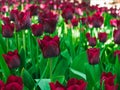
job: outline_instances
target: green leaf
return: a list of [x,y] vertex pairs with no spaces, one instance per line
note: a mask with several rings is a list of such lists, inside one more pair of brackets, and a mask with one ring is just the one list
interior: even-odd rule
[[[53,73],[53,76],[57,76],[64,75],[65,74],[67,69],[68,69],[68,67],[70,64],[70,60],[68,60],[61,58],[61,59],[57,65]],[[64,68],[61,68],[62,67]]]
[[52,78],[52,82],[60,81],[58,82],[63,83],[65,79],[65,76],[55,76],[53,77]]
[[40,81],[39,82],[38,84],[41,89],[42,90],[50,90],[49,82],[50,84],[50,79],[42,79],[39,81],[39,79],[34,80],[37,82]]
[[25,68],[25,52],[23,48],[21,48],[20,53],[20,57],[21,63],[20,68],[21,70],[24,66]]
[[4,77],[5,75],[5,81],[10,74],[10,71],[5,61],[2,56],[3,53],[4,55],[1,45],[0,48],[0,64],[1,68],[3,71]]
[[65,59],[69,60],[70,58],[70,57],[69,53],[67,49],[65,49],[65,50],[61,52],[61,54]]
[[[71,68],[79,72],[85,73],[85,64],[88,63],[86,51],[84,51],[82,52],[77,55],[76,56],[73,60],[72,65],[71,63]],[[82,78],[80,76],[75,74],[76,73],[70,72],[70,77]]]
[[93,68],[88,64],[86,64],[86,74],[87,78],[88,86],[89,89],[87,90],[92,90],[92,88],[94,88],[95,83],[94,72]]
[[23,81],[25,86],[31,90],[33,90],[33,89],[35,85],[35,83],[32,77],[27,70],[23,68],[21,74]]
[[0,43],[2,50],[3,48],[4,53],[7,53],[7,47],[5,41],[3,39],[1,33],[0,35]]
[[70,68],[70,71],[75,74],[85,79],[86,81],[86,75],[85,74],[74,69]]

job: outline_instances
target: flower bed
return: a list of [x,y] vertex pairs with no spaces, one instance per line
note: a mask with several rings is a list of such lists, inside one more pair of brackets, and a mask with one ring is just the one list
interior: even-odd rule
[[120,86],[120,61],[119,63],[120,57],[120,22],[119,18],[120,16],[120,9],[115,8],[99,7],[99,5],[89,6],[86,2],[80,3],[75,0],[72,3],[68,1],[60,0],[53,1],[49,0],[43,1],[42,0],[36,1],[28,0],[20,2],[12,0],[9,3],[2,0],[0,2],[1,9],[0,7],[0,29],[1,33],[0,34],[0,90],[119,90]]

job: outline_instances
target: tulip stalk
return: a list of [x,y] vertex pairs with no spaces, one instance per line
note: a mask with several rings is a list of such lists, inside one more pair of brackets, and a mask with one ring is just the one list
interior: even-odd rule
[[50,64],[49,62],[50,66],[50,78],[52,81],[52,59],[49,59]]
[[9,50],[9,38],[6,38],[7,48],[7,53]]
[[26,40],[25,35],[25,31],[22,32],[23,38],[23,46],[25,53],[25,59],[26,57],[26,42],[25,38]]

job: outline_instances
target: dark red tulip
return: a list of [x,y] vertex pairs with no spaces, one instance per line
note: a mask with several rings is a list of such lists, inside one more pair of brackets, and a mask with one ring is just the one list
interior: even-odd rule
[[80,20],[82,23],[84,25],[88,23],[88,18],[84,17],[80,18]]
[[30,16],[37,15],[39,12],[39,8],[40,10],[39,6],[35,5],[31,5],[29,8],[30,12]]
[[20,57],[17,50],[13,51],[15,52],[10,51],[6,54],[3,54],[3,56],[7,64],[10,69],[19,67],[20,65]]
[[30,12],[26,12],[28,11],[24,12],[19,12],[19,14],[17,15],[15,15],[15,19],[16,31],[21,31],[19,30],[30,28],[31,23],[30,18]]
[[89,63],[93,65],[98,64],[100,59],[99,55],[100,57],[100,49],[98,48],[90,48],[88,49],[87,50],[87,54]]
[[68,79],[66,90],[86,90],[87,84],[85,81],[76,79],[77,78],[73,78],[69,80]]
[[4,89],[5,84],[4,83],[1,79],[0,82],[0,90],[4,90]]
[[93,16],[88,18],[89,26],[97,28],[101,27],[103,25],[104,19],[100,14],[96,13],[93,15]]
[[17,76],[12,75],[8,77],[7,82],[5,85],[5,90],[23,90],[23,83],[22,78]]
[[7,17],[2,17],[2,18],[4,25],[10,24],[10,19]]
[[47,58],[54,57],[58,56],[60,52],[59,43],[59,38],[60,37],[56,36],[53,38],[52,38],[48,36],[44,36],[43,40],[38,40],[38,43],[42,51],[44,58]]
[[50,90],[65,90],[65,87],[62,85],[57,81],[56,83],[51,83],[53,82],[49,83],[50,87]]
[[114,53],[114,57],[118,56],[119,61],[120,59],[120,50],[116,50]]
[[14,11],[14,9],[10,11],[10,20],[15,21],[15,17],[18,15],[19,11],[16,9]]
[[62,10],[62,17],[66,20],[71,20],[73,18],[74,10],[73,8],[66,8]]
[[74,17],[71,21],[71,22],[73,26],[77,26],[79,21],[75,18]]
[[114,85],[111,85],[111,82],[107,82],[109,83],[105,84],[105,90],[118,90],[118,84]]
[[109,10],[111,15],[114,17],[117,17],[118,15],[116,11],[117,11],[117,8],[115,8],[111,7]]
[[114,41],[116,44],[120,44],[120,30],[114,30],[113,35]]
[[99,41],[104,43],[105,41],[106,43],[107,37],[107,33],[105,32],[100,32],[99,31],[98,36]]
[[10,24],[8,24],[2,25],[2,33],[3,37],[7,37],[8,38],[13,36],[14,28],[14,24],[12,23]]
[[35,36],[39,36],[43,34],[43,25],[41,24],[34,24],[30,27],[32,28],[32,32],[34,35]]
[[87,31],[86,35],[87,41],[91,36],[89,32],[88,33]]
[[95,46],[97,42],[96,37],[89,37],[88,40],[90,46],[94,47]]
[[101,79],[100,84],[101,82],[101,85],[103,80],[106,85],[110,79],[111,80],[111,84],[114,84],[114,80],[116,77],[116,75],[114,75],[110,72],[106,73],[107,72],[103,72],[101,76]]
[[116,75],[114,75],[110,72],[106,73],[107,72],[103,72],[101,76],[101,78],[100,85],[101,83],[101,86],[104,81],[105,90],[118,90],[117,87],[118,89],[118,85],[116,85],[118,84],[114,85],[114,81],[116,77]]
[[45,13],[44,11],[44,13],[40,13],[39,16],[39,22],[43,24],[43,28],[46,33],[53,33],[55,31],[57,22],[58,20],[58,15],[53,13],[54,12],[49,12],[51,11]]

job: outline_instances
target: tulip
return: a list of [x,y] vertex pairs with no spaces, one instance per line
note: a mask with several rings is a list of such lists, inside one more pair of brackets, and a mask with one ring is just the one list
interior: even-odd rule
[[89,32],[88,33],[87,31],[86,35],[87,41],[91,36]]
[[65,87],[62,85],[57,81],[55,84],[51,82],[50,84],[49,82],[50,88],[52,90],[65,90]]
[[88,40],[90,46],[94,47],[95,46],[97,41],[96,38],[97,37],[89,37]]
[[6,83],[4,88],[6,89],[4,90],[14,90],[12,89],[17,90],[23,90],[23,83],[22,78],[17,76],[12,75],[10,76],[9,76]]
[[43,31],[43,25],[41,24],[34,24],[30,27],[32,28],[32,32],[34,36],[38,36],[42,35]]
[[118,58],[120,61],[120,50],[116,50],[115,52],[114,50],[114,56],[115,58],[118,54]]
[[102,26],[104,21],[103,17],[99,14],[97,13],[96,15],[96,12],[93,16],[88,18],[89,26],[91,26],[97,28],[101,27]]
[[87,53],[89,64],[90,64],[94,65],[99,63],[100,57],[99,58],[100,54],[100,49],[98,48],[89,48],[88,50],[87,48]]
[[75,78],[70,78],[72,79],[68,80],[66,90],[86,90],[87,84],[87,83],[82,80],[79,80]]
[[0,90],[5,90],[3,89],[5,85],[3,81],[1,79],[0,82]]
[[3,58],[4,58],[7,64],[10,69],[19,67],[20,65],[20,57],[17,50],[13,51],[14,52],[10,51],[6,54],[3,54]]
[[30,18],[30,12],[19,12],[19,14],[15,16],[15,21],[16,31],[21,31],[19,30],[30,28],[31,23]]
[[105,32],[100,32],[99,31],[98,36],[99,41],[104,43],[105,41],[106,43],[107,37],[107,33]]
[[2,17],[2,18],[4,25],[10,24],[10,20],[9,17]]
[[39,11],[39,6],[33,5],[32,4],[29,8],[30,12],[30,16],[37,15]]
[[60,37],[56,36],[53,38],[52,38],[48,36],[44,36],[43,40],[38,40],[38,43],[42,51],[44,58],[47,58],[54,57],[58,56],[60,52],[59,43],[59,38]]
[[39,16],[39,22],[43,24],[43,28],[46,33],[53,33],[55,31],[58,18],[57,14],[53,14],[55,13],[49,11],[49,12],[44,13],[40,13]]
[[110,72],[106,73],[107,72],[103,72],[101,76],[100,85],[101,83],[101,86],[104,81],[105,90],[118,90],[118,84],[114,85],[114,81],[116,77],[116,75],[114,75]]
[[120,30],[114,30],[113,35],[114,41],[116,44],[120,44]]
[[79,22],[76,18],[73,18],[71,21],[71,22],[73,26],[73,27],[78,25],[78,21]]
[[14,9],[10,11],[10,20],[15,21],[15,15],[16,17],[19,13],[19,12],[16,8],[14,11]]
[[3,37],[7,37],[8,38],[13,36],[14,28],[14,24],[12,23],[10,24],[8,24],[2,25],[2,33]]

